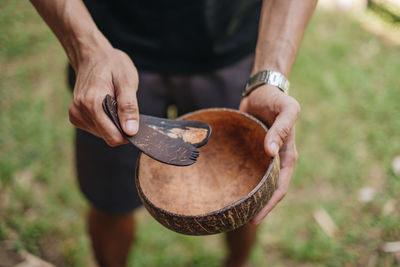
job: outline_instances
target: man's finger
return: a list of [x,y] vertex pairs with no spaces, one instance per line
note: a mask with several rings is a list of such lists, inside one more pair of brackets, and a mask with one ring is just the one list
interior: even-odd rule
[[280,152],[280,173],[276,189],[271,198],[268,202],[266,206],[254,217],[251,223],[255,224],[259,224],[262,219],[269,214],[269,213],[282,199],[286,195],[291,179],[298,156],[295,144],[295,127],[293,127],[290,132],[287,140]]
[[289,102],[282,108],[282,112],[279,113],[271,127],[268,131],[265,140],[265,150],[268,155],[273,157],[277,155],[280,147],[284,144],[298,117],[300,110],[300,105],[294,100]]
[[108,117],[102,109],[102,107],[98,107],[97,111],[94,113],[95,121],[95,126],[97,130],[97,132],[101,133],[101,137],[109,146],[114,147],[119,145],[128,143],[127,139],[125,139],[109,117]]
[[128,77],[120,76],[113,77],[113,79],[118,107],[118,114],[121,126],[125,133],[130,136],[136,134],[139,128],[139,113],[136,95],[137,87],[138,83],[136,77]]
[[251,223],[256,225],[259,224],[262,219],[267,216],[272,209],[279,203],[286,194],[290,180],[290,178],[293,172],[293,168],[287,167],[281,169],[277,187],[271,198],[268,202],[266,206],[250,221]]

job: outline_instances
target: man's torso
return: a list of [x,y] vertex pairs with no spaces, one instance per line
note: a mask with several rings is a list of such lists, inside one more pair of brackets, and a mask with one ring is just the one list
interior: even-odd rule
[[260,0],[172,0],[168,1],[156,0],[84,0],[85,3],[99,28],[115,47],[127,52],[132,58],[136,66],[140,69],[165,73],[189,73],[208,72],[231,64],[243,58],[254,50],[257,37],[257,29],[261,4]]

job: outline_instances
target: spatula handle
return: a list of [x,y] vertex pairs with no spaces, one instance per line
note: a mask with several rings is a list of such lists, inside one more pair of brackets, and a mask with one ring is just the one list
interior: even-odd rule
[[[154,130],[158,132],[171,138],[176,138],[189,143],[196,147],[200,147],[206,144],[211,134],[211,129],[210,125],[204,122],[198,121],[184,121],[172,120],[161,118],[145,115],[140,114],[140,126],[145,127],[149,127]],[[117,103],[114,98],[109,95],[107,95],[103,102],[103,108],[107,114],[114,123],[121,133],[121,134],[127,138],[134,138],[134,137],[127,135],[123,130],[120,123],[118,115],[118,110]],[[140,132],[141,127],[139,127]]]

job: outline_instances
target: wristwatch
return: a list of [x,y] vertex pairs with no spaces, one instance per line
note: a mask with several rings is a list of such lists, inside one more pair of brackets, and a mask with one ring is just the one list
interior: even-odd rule
[[275,71],[266,70],[264,71],[259,72],[249,79],[247,83],[242,92],[242,97],[246,97],[248,95],[254,90],[260,86],[267,84],[275,86],[279,88],[283,93],[288,94],[290,84],[288,80],[282,73]]

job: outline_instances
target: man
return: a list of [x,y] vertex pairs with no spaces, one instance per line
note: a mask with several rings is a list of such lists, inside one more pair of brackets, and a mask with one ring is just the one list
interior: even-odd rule
[[[69,114],[71,123],[77,127],[76,146],[78,177],[81,189],[91,204],[88,221],[90,235],[97,260],[101,266],[124,266],[134,237],[134,222],[132,211],[140,205],[136,195],[132,177],[137,150],[131,146],[123,145],[126,141],[103,111],[101,103],[106,94],[115,95],[119,106],[119,117],[123,130],[129,135],[137,134],[138,129],[139,109],[143,114],[165,116],[168,104],[177,105],[180,115],[196,109],[216,106],[238,108],[259,118],[271,127],[265,138],[265,152],[272,157],[279,153],[281,160],[281,170],[277,189],[264,209],[248,224],[227,234],[229,254],[225,262],[226,266],[245,266],[256,235],[257,225],[286,194],[297,157],[294,125],[300,110],[298,102],[284,93],[287,88],[285,82],[292,66],[303,34],[315,6],[315,0],[266,0],[262,3],[256,0],[198,0],[194,1],[174,0],[167,1],[155,0],[148,1],[132,0],[30,0],[63,45],[71,65],[70,82],[74,89]],[[257,85],[252,81],[241,99],[243,86],[248,79],[258,73],[272,73],[280,82],[269,80]]]

